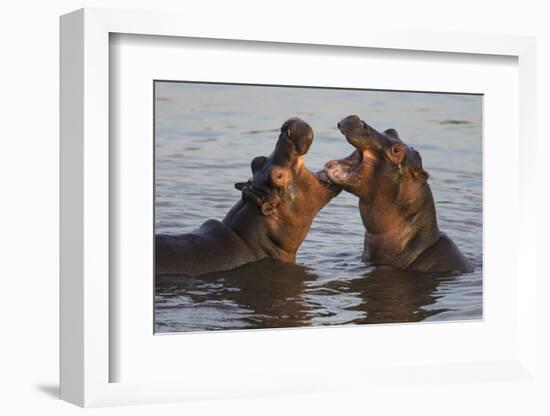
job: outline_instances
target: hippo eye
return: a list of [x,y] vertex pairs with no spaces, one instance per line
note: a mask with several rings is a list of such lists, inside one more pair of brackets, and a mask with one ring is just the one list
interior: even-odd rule
[[402,150],[400,146],[396,145],[392,146],[392,153],[394,156],[398,156],[401,152],[401,150]]
[[282,186],[286,183],[287,179],[287,175],[284,169],[277,169],[271,172],[272,183],[278,186]]

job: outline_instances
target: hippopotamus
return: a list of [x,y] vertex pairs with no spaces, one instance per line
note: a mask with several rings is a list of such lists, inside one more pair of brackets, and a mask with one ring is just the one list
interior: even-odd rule
[[251,163],[252,177],[247,181],[234,184],[237,190],[241,191],[241,198],[230,210],[222,221],[212,219],[205,222],[194,232],[177,235],[156,235],[155,248],[156,275],[170,275],[181,274],[193,277],[215,272],[234,269],[245,264],[267,258],[271,258],[286,262],[295,262],[298,249],[308,233],[315,216],[341,189],[330,182],[323,171],[312,173],[304,163],[304,155],[308,152],[313,140],[313,129],[300,118],[291,118],[283,124],[274,150],[269,157],[261,156],[255,157]]
[[357,149],[347,158],[327,162],[324,169],[330,180],[359,198],[359,212],[366,231],[364,239],[363,261],[371,265],[387,265],[398,269],[428,272],[472,272],[472,267],[456,245],[438,226],[434,200],[428,181],[429,174],[423,169],[421,156],[418,151],[403,142],[395,129],[388,129],[383,132],[379,132],[355,115],[350,115],[337,124],[338,128],[350,144]]

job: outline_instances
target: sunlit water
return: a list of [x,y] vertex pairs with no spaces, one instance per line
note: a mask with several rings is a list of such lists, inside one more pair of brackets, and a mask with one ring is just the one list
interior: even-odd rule
[[337,121],[350,114],[356,114],[379,130],[394,127],[406,143],[415,147],[422,155],[424,167],[430,174],[429,182],[435,198],[439,225],[457,244],[475,268],[474,273],[458,275],[435,275],[399,272],[391,269],[369,269],[360,261],[364,230],[360,219],[355,196],[343,192],[325,207],[316,218],[309,234],[298,252],[298,265],[290,265],[267,259],[232,271],[196,278],[182,276],[156,280],[155,313],[156,332],[160,332],[400,322],[481,319],[482,310],[482,100],[480,96],[464,95],[196,84],[156,82],[155,174],[156,233],[182,233],[191,231],[210,218],[221,220],[241,196],[232,184],[250,178],[250,160],[257,155],[269,155],[274,148],[280,125],[291,116],[299,116],[314,128],[314,142],[305,160],[311,170],[320,170],[326,161],[348,155],[353,150],[336,128]]

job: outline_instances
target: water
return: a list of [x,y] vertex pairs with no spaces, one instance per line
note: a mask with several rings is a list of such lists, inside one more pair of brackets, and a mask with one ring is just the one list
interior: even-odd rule
[[458,275],[433,275],[368,268],[360,261],[364,230],[359,216],[356,197],[343,192],[319,213],[297,255],[297,266],[269,260],[247,265],[236,270],[197,278],[183,276],[157,280],[155,299],[155,324],[157,332],[163,332],[401,322],[482,319],[482,97],[469,95],[390,92],[156,82],[155,142],[156,160],[156,233],[180,233],[192,231],[209,218],[221,220],[241,196],[232,184],[250,178],[250,162],[253,157],[272,153],[280,125],[291,116],[301,117],[314,128],[314,142],[304,162],[313,171],[320,170],[326,161],[346,156],[353,150],[336,128],[336,122],[350,114],[356,114],[379,130],[395,128],[403,140],[421,153],[424,167],[430,174],[429,182],[435,199],[440,229],[452,238],[475,268],[473,273]]

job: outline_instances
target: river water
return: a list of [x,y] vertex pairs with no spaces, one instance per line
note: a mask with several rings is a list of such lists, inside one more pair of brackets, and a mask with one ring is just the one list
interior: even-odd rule
[[422,156],[424,168],[430,173],[429,183],[434,195],[440,229],[452,238],[475,268],[473,273],[458,275],[433,275],[368,268],[360,261],[364,230],[359,216],[356,196],[342,192],[319,213],[297,255],[297,266],[266,260],[231,271],[197,278],[180,276],[155,281],[155,332],[170,332],[400,322],[466,320],[482,319],[482,97],[477,95],[253,86],[168,82],[155,82],[155,229],[156,233],[182,233],[192,231],[209,218],[221,220],[241,196],[232,184],[250,178],[249,163],[254,156],[271,154],[281,125],[288,117],[299,116],[312,126],[316,137],[304,161],[313,172],[321,169],[326,161],[346,156],[353,150],[336,128],[337,121],[350,114],[356,114],[379,131],[394,127],[406,143],[415,147]]

